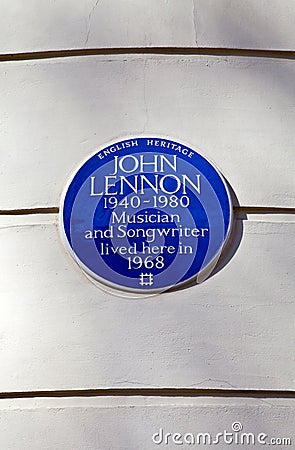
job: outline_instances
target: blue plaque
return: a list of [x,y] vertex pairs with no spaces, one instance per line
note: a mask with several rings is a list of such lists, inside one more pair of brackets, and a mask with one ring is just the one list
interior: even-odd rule
[[222,176],[215,166],[195,150],[172,140],[156,137],[133,137],[112,144],[94,153],[77,169],[66,187],[61,204],[61,223],[62,233],[68,249],[79,266],[94,279],[106,285],[130,292],[158,292],[187,283],[193,279],[200,280],[205,278],[215,265],[229,235],[232,222],[232,205],[228,189]]

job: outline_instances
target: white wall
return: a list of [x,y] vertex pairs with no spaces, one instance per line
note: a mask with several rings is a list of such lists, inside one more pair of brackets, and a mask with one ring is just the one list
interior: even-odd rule
[[69,0],[47,1],[29,0],[11,3],[10,0],[2,0],[1,5],[2,12],[0,20],[0,45],[1,53],[9,53],[89,48],[156,47],[188,47],[239,48],[283,50],[294,50],[295,40],[294,20],[295,16],[295,6],[293,0],[209,0],[142,0],[138,2],[131,0],[118,1],[114,0],[89,0],[73,1]]
[[293,207],[294,201],[293,183],[294,179],[294,110],[295,70],[293,61],[283,59],[233,56],[214,56],[130,55],[104,55],[0,63],[0,92],[3,111],[2,124],[2,144],[5,149],[3,157],[3,182],[11,188],[9,197],[3,189],[0,193],[2,209],[57,205],[66,180],[75,167],[90,153],[107,142],[131,134],[158,134],[189,142],[216,163],[234,189],[241,206]]
[[[211,448],[211,446],[173,444],[172,435],[179,432],[182,436],[174,438],[183,441],[187,433],[192,433],[197,443],[197,433],[209,433],[216,440],[216,434],[225,431],[232,434],[240,440],[243,433],[252,434],[255,440],[255,445],[212,445],[213,448],[267,448],[272,439],[290,439],[295,416],[294,403],[288,399],[271,399],[267,398],[258,400],[241,398],[227,399],[208,398],[162,399],[149,397],[144,399],[136,396],[131,398],[127,397],[52,399],[1,400],[1,429],[0,442],[1,448],[7,448],[7,442],[10,450],[18,450],[24,448],[32,450],[44,449],[83,450],[109,449],[116,450],[148,450],[160,448]],[[236,427],[242,425],[242,431],[233,433],[232,426]],[[286,445],[278,445],[270,447],[284,449],[293,447]],[[163,434],[153,437],[158,444],[153,443],[152,437],[163,429]],[[267,444],[258,445],[258,437]],[[192,442],[191,437],[187,435],[188,442]]]
[[[1,281],[0,286],[0,448],[7,450],[150,449],[158,447],[150,439],[161,426],[168,432],[220,432],[239,420],[247,432],[266,433],[271,437],[293,438],[294,402],[289,393],[294,391],[294,179],[294,66],[290,51],[294,51],[294,3],[290,1],[174,1],[123,2],[105,1],[1,2],[0,29],[0,137],[1,141],[0,240]],[[39,207],[58,207],[61,192],[70,173],[86,156],[105,143],[124,136],[150,133],[168,136],[189,143],[215,162],[226,177],[236,195],[235,225],[230,247],[223,256],[214,275],[201,285],[151,298],[129,299],[100,289],[85,277],[66,254],[59,236],[57,214],[37,214]],[[14,56],[23,52],[45,52],[59,50],[54,56],[43,54]],[[159,49],[145,53],[147,47],[173,47],[170,53]],[[122,395],[108,396],[106,389],[122,389]],[[95,55],[82,55],[85,48],[98,49]],[[73,58],[66,52],[71,49],[82,49]],[[92,390],[93,397],[83,397],[82,389]],[[153,398],[146,389],[159,389]],[[113,48],[121,48],[121,54],[113,54]],[[175,388],[170,397],[165,388]],[[184,396],[184,388],[190,389],[190,396]],[[27,214],[21,209],[29,209],[36,214]],[[137,389],[135,397],[127,389]],[[264,50],[250,53],[244,49]]]
[[293,306],[294,278],[291,269],[295,254],[289,242],[294,239],[295,227],[285,215],[277,222],[268,221],[262,217],[258,220],[239,220],[239,226],[243,228],[243,238],[236,253],[229,263],[214,276],[202,284],[185,290],[139,299],[121,298],[100,290],[85,277],[66,254],[60,241],[54,217],[48,215],[45,220],[36,216],[21,216],[7,222],[4,217],[0,227],[1,263],[7,273],[1,284],[1,296],[5,301],[1,303],[0,326],[3,334],[2,341],[1,360],[5,361],[0,374],[2,390],[6,392],[12,391],[128,387],[175,387],[294,390],[293,364],[290,360],[291,349],[295,346],[294,337]]

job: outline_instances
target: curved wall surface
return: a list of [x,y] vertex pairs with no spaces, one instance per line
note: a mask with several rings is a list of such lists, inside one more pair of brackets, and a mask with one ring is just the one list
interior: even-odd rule
[[[294,249],[295,41],[295,7],[292,1],[217,0],[71,1],[67,0],[12,2],[2,0],[0,23],[0,131],[1,155],[0,224],[1,297],[0,308],[0,448],[7,450],[107,450],[130,450],[203,446],[237,449],[277,444],[275,448],[290,448],[295,445],[294,358]],[[234,223],[230,240],[211,277],[201,284],[147,298],[130,299],[100,288],[90,281],[69,258],[60,239],[58,207],[64,186],[74,169],[100,146],[136,135],[161,135],[192,145],[219,167],[230,186],[234,207]]]

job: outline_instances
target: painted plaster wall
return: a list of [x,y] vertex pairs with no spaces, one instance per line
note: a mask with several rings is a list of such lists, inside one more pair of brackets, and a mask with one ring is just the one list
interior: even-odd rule
[[114,0],[91,0],[73,1],[69,0],[47,1],[30,0],[12,3],[8,0],[1,0],[2,12],[0,22],[1,52],[6,53],[59,50],[64,49],[134,47],[157,47],[161,46],[188,47],[241,48],[277,50],[294,50],[295,40],[294,20],[295,16],[295,6],[292,0],[164,0],[142,0],[138,2],[131,0],[118,1]]
[[[280,438],[293,438],[294,412],[294,281],[294,85],[295,7],[293,1],[215,0],[175,1],[44,1],[10,2],[2,0],[0,20],[0,140],[1,144],[0,239],[1,282],[0,287],[0,450],[145,449],[157,448],[151,438],[161,427],[168,432],[219,432],[240,421],[244,430]],[[59,238],[57,209],[61,192],[70,173],[87,155],[103,144],[124,136],[149,133],[172,137],[198,148],[222,170],[235,194],[235,224],[230,247],[223,256],[213,276],[201,285],[148,299],[121,298],[96,287],[79,271],[66,254]],[[121,389],[115,396],[107,396],[107,389]],[[97,49],[94,55],[83,54],[84,49]],[[92,390],[93,397],[85,397],[81,390]],[[158,389],[156,396],[149,395],[147,389]],[[172,442],[158,447],[177,448]],[[174,388],[173,397],[167,394],[166,388]],[[73,56],[68,56],[71,49],[80,50]],[[184,396],[184,389],[190,389],[190,396]],[[291,448],[280,443],[275,448]],[[46,213],[39,208],[54,208]],[[57,51],[53,56],[43,52]]]

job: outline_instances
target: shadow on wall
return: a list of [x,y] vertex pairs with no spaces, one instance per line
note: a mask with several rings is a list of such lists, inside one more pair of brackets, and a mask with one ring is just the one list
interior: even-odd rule
[[[232,228],[230,234],[226,243],[217,261],[211,270],[209,274],[203,282],[205,282],[211,278],[219,272],[229,263],[236,253],[240,245],[243,236],[243,232],[244,228],[242,218],[240,218],[238,212],[233,211],[233,219]],[[229,182],[226,179],[226,183],[230,193],[233,209],[238,208],[240,205],[237,196]],[[195,279],[183,286],[178,287],[170,289],[169,292],[174,292],[194,287],[197,283]]]
[[[236,253],[240,245],[242,239],[244,227],[243,226],[243,221],[238,217],[238,213],[233,212],[233,220],[232,229],[230,235],[226,244],[214,269],[208,278],[212,277],[220,271],[229,263]],[[231,185],[226,181],[228,186],[232,201],[233,208],[236,208],[240,206],[238,199]]]
[[[218,48],[223,48],[273,50],[294,50],[294,34],[291,30],[295,19],[295,13],[294,2],[290,1],[270,0],[262,0],[258,2],[254,0],[241,0],[237,2],[234,0],[222,0],[219,2],[212,0],[193,0],[196,2],[195,15],[195,21],[200,40],[204,39],[204,46],[208,45]],[[206,24],[206,18],[210,19]]]
[[[217,34],[216,41],[220,38],[220,43],[216,42],[215,48],[223,47],[225,42],[231,42],[236,38],[237,46],[233,45],[230,47],[240,49],[263,49],[263,43],[269,38],[270,43],[277,42],[276,47],[270,49],[284,48],[286,37],[280,29],[275,29],[270,27],[266,17],[258,17],[260,8],[253,8],[254,2],[241,1],[238,5],[234,2],[228,1],[213,7],[217,9],[216,16],[219,15],[219,20],[216,20],[215,25],[219,27]],[[243,220],[248,218],[246,215],[242,216],[237,213],[234,216],[233,227],[229,238],[215,267],[207,279],[209,279],[219,272],[229,263],[236,253],[240,245],[243,234]],[[267,79],[274,79],[280,86],[282,91],[286,91],[286,95],[290,100],[290,93],[294,99],[295,87],[295,70],[290,68],[290,66],[286,66],[283,74],[273,70],[266,70],[265,66],[253,65],[253,77],[261,79],[263,87],[263,81]],[[233,206],[237,208],[241,206],[232,186],[227,182],[231,194]],[[261,91],[260,93],[261,103],[266,104],[268,101],[267,92]],[[195,9],[195,21],[197,24],[198,8]],[[278,4],[278,8],[288,8],[288,5],[284,5]],[[253,23],[260,23],[260,26],[254,29]],[[284,172],[277,176],[284,178]],[[206,9],[206,5],[202,1],[202,7]],[[191,288],[196,283],[185,286]],[[294,12],[293,6],[288,13]],[[247,28],[247,24],[251,26],[251,31]],[[271,58],[264,54],[262,58]],[[206,23],[202,23],[202,27],[206,27]],[[277,105],[271,105],[269,108],[275,107]],[[251,167],[245,169],[250,171]]]

